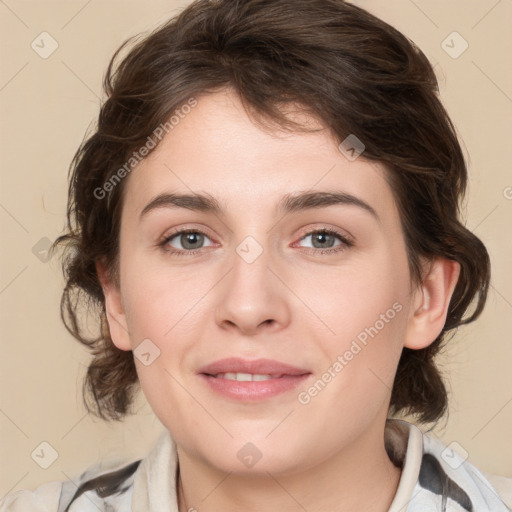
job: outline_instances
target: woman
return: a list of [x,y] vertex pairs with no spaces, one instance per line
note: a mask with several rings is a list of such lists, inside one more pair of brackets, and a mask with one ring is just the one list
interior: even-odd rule
[[[506,511],[512,485],[508,478],[491,483],[464,458],[412,424],[392,417],[401,413],[413,415],[421,425],[438,421],[447,411],[447,391],[433,360],[450,331],[477,318],[485,305],[490,273],[489,257],[483,243],[460,223],[458,208],[466,187],[467,169],[454,129],[440,101],[434,71],[423,53],[395,29],[361,9],[340,0],[205,0],[196,2],[139,43],[116,65],[119,50],[111,61],[105,83],[108,99],[102,107],[97,130],[74,155],[69,194],[69,231],[56,242],[67,246],[63,316],[70,331],[93,351],[86,383],[90,410],[104,419],[119,419],[128,412],[137,383],[166,430],[145,459],[106,472],[92,467],[81,476],[79,484],[54,482],[6,497],[0,510],[216,511],[225,510]],[[90,342],[78,320],[82,299],[96,302],[101,336]]]

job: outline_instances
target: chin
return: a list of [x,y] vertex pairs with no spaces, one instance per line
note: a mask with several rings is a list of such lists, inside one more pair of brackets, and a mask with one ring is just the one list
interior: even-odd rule
[[202,458],[221,471],[242,475],[254,475],[267,476],[268,472],[273,474],[292,473],[304,468],[306,461],[297,459],[298,454],[303,454],[303,450],[296,447],[293,443],[273,442],[268,439],[261,438],[260,433],[257,440],[251,441],[249,436],[231,438],[224,443],[215,443],[199,448],[202,452]]

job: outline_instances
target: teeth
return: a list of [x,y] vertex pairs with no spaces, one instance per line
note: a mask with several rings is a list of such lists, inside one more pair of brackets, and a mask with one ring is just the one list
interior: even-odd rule
[[234,380],[242,382],[245,381],[259,381],[270,380],[279,376],[267,374],[260,374],[238,373],[221,373],[214,376],[217,378],[222,378],[230,380]]

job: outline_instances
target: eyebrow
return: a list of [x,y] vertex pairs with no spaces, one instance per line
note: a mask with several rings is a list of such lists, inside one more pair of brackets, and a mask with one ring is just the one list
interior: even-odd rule
[[[348,205],[358,207],[371,214],[376,220],[380,222],[379,216],[373,207],[361,199],[349,193],[338,191],[317,191],[313,192],[301,192],[282,196],[278,204],[279,210],[284,213],[291,213],[336,205]],[[160,194],[154,198],[145,206],[140,215],[140,219],[153,210],[161,208],[181,208],[208,213],[213,213],[219,215],[223,215],[223,209],[218,200],[209,194],[193,193],[188,194],[166,193]]]

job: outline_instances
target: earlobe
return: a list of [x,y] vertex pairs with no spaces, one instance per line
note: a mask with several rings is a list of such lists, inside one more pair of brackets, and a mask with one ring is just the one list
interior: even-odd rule
[[104,263],[97,260],[95,264],[100,283],[104,294],[106,315],[111,338],[115,346],[121,350],[128,351],[132,349],[124,309],[122,304],[119,286],[110,279]]
[[440,334],[445,324],[449,306],[460,272],[460,263],[444,258],[437,258],[432,261],[423,281],[416,291],[413,309],[410,316],[404,346],[416,350],[428,347]]

